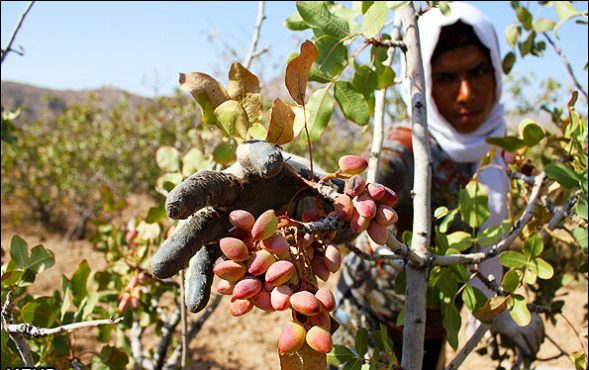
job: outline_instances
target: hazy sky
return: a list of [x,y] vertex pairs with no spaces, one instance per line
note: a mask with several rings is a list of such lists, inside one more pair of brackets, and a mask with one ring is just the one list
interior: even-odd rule
[[[237,51],[239,61],[247,54],[257,14],[257,2],[246,1],[240,2],[124,2],[48,2],[42,1],[34,5],[17,36],[14,46],[22,45],[26,51],[25,57],[10,53],[2,66],[2,79],[58,89],[87,89],[109,85],[143,95],[170,94],[177,85],[178,72],[201,71],[223,79],[235,57],[223,55],[228,46]],[[268,1],[266,5],[266,19],[263,25],[259,47],[269,46],[271,51],[264,56],[263,62],[256,62],[252,69],[262,80],[284,74],[286,56],[298,50],[301,39],[310,38],[310,32],[292,32],[283,27],[284,18],[296,11],[295,1],[281,2]],[[562,42],[561,46],[574,68],[578,79],[587,87],[587,72],[582,69],[588,59],[587,42],[587,27],[569,22],[559,30]],[[528,57],[516,65],[516,71],[532,71],[541,80],[551,75],[568,85],[570,80],[563,65],[549,45],[545,58]],[[507,1],[495,2],[475,2],[497,26],[503,56],[508,50],[503,31],[514,19],[514,13]],[[5,48],[27,1],[1,1],[1,46]],[[535,9],[543,11],[534,16],[556,18],[554,9]],[[575,2],[578,9],[587,9],[587,2]]]

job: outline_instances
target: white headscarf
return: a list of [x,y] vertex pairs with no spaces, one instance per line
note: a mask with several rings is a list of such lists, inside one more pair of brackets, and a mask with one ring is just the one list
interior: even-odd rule
[[[428,127],[432,135],[452,160],[463,163],[477,162],[493,147],[485,142],[486,137],[502,136],[506,135],[506,125],[503,117],[504,113],[503,106],[499,102],[502,91],[502,65],[498,41],[495,29],[492,24],[482,12],[468,3],[460,2],[450,2],[451,14],[444,16],[437,7],[426,12],[418,21],[421,45],[421,50],[424,67],[426,88],[428,92],[426,96]],[[431,70],[431,58],[436,47],[442,26],[455,24],[458,20],[473,27],[475,33],[483,45],[489,49],[491,61],[494,69],[496,86],[495,95],[495,104],[486,120],[478,129],[471,133],[463,134],[455,130],[452,126],[439,112],[431,94],[432,89]],[[506,196],[509,191],[509,180],[505,172],[497,168],[487,167],[480,172],[478,181],[487,187],[489,195],[489,206],[490,216],[483,228],[499,224],[508,217]],[[502,276],[501,267],[497,261],[492,260],[480,266],[483,273],[492,274],[500,280]],[[499,149],[495,155],[494,164],[506,167]],[[408,83],[405,82],[403,95],[408,99]]]

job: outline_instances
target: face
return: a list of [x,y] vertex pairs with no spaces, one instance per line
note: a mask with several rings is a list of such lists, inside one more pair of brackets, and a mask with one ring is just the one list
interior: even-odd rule
[[436,58],[432,65],[432,96],[440,114],[460,133],[471,133],[482,125],[493,107],[495,99],[495,79],[493,66],[487,53],[478,46],[472,45],[460,49],[447,51]]

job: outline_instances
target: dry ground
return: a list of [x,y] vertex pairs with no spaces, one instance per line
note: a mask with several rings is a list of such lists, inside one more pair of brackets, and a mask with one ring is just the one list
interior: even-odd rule
[[[278,369],[278,359],[275,347],[282,325],[290,318],[288,313],[266,313],[256,310],[237,318],[230,316],[227,310],[228,299],[224,299],[219,307],[206,323],[199,334],[190,345],[191,369],[243,370]],[[2,204],[1,240],[2,246],[2,263],[5,263],[12,236],[17,234],[24,238],[31,247],[41,243],[53,251],[56,257],[56,265],[42,273],[42,278],[35,283],[33,293],[44,294],[59,288],[61,275],[71,276],[82,259],[86,259],[93,270],[104,267],[102,254],[94,251],[91,244],[85,241],[77,241],[63,242],[62,237],[63,233],[48,231],[28,220],[25,208],[17,213],[15,207]],[[587,322],[585,316],[587,301],[587,287],[586,283],[566,287],[566,302],[564,314],[583,338],[584,350],[571,327],[561,319],[555,327],[548,323],[546,327],[548,336],[567,352],[587,350]],[[473,353],[460,368],[481,370],[494,369],[498,366],[488,358]],[[553,360],[537,362],[538,369],[574,369],[568,357],[564,356]],[[539,353],[539,358],[546,359],[561,353],[553,343],[546,339]],[[92,332],[76,333],[77,343],[81,352],[93,345]],[[125,217],[133,215],[143,216],[146,205],[141,199],[135,199],[135,204],[142,204],[141,208],[131,207],[134,211],[127,211]],[[156,344],[158,338],[153,336],[145,338],[144,344],[146,349]],[[446,352],[448,361],[453,358],[453,351],[448,347]],[[463,332],[460,338],[461,343],[465,343],[465,337]],[[332,277],[330,285],[334,284],[336,277]]]

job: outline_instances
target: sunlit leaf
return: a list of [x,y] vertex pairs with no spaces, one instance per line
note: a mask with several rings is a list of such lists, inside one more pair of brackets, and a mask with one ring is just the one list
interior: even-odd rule
[[309,28],[309,26],[305,23],[303,19],[297,11],[286,18],[284,24],[286,28],[295,31],[301,31]]
[[356,91],[353,86],[349,81],[336,81],[334,89],[334,95],[345,117],[360,125],[368,125],[370,118],[370,109],[368,103],[365,98],[364,95]]
[[315,45],[311,41],[307,40],[301,45],[300,54],[289,62],[286,69],[285,78],[285,84],[291,96],[298,104],[303,105],[305,102],[306,90],[310,69],[318,55]]
[[207,159],[199,149],[195,148],[191,148],[182,159],[182,176],[187,177],[200,170],[205,169],[209,164]]
[[173,188],[183,180],[183,176],[179,173],[166,173],[158,178],[156,181],[156,187],[163,190],[167,192],[171,191]]
[[330,122],[334,106],[333,100],[328,87],[325,87],[317,90],[310,95],[307,107],[309,114],[307,118],[308,122],[308,129],[311,137],[311,141],[314,142],[319,139],[321,134],[328,124]]
[[443,305],[443,326],[446,330],[448,343],[451,345],[454,350],[456,350],[458,346],[458,334],[460,329],[461,323],[461,319],[460,314],[454,303]]
[[229,99],[229,96],[220,83],[210,76],[206,74],[198,72],[193,72],[189,73],[180,73],[179,82],[182,88],[190,92],[201,108],[203,113],[202,117],[205,124],[217,124],[217,121],[214,115],[214,110],[222,103]]
[[25,268],[28,260],[28,246],[26,242],[18,235],[14,235],[11,240],[11,251],[10,249],[11,262],[8,268]]
[[527,307],[527,303],[524,297],[520,295],[512,295],[512,304],[510,308],[509,307],[509,312],[515,322],[520,326],[526,326],[530,323],[531,319],[531,315],[529,310]]
[[327,353],[327,363],[330,365],[342,365],[350,362],[358,358],[358,355],[357,355],[345,346],[341,345],[334,345],[331,352]]
[[381,1],[374,1],[370,6],[364,13],[363,18],[363,33],[366,38],[372,38],[376,36],[380,31],[384,25],[388,17],[388,10],[385,2]]
[[502,280],[501,285],[506,292],[508,293],[512,293],[518,288],[521,277],[521,272],[518,270],[510,270],[504,275]]
[[213,154],[213,160],[218,163],[224,165],[228,165],[232,163],[236,160],[236,145],[230,142],[223,141],[218,144],[213,151],[212,156]]
[[545,136],[545,132],[543,128],[539,126],[536,122],[530,119],[525,119],[520,122],[519,127],[520,136],[521,136],[524,142],[527,146],[531,147],[539,143]]
[[479,227],[485,223],[489,217],[490,213],[488,209],[488,194],[486,188],[476,181],[471,181],[466,185],[465,189],[461,189],[459,195],[459,207],[462,218],[470,227],[475,228]]
[[39,273],[48,268],[54,265],[54,255],[52,251],[48,249],[41,245],[37,245],[31,250],[31,254],[27,262],[26,268],[30,268],[32,270],[36,273]]
[[512,48],[517,44],[518,34],[519,34],[517,26],[518,25],[512,24],[506,28],[505,33],[506,40],[509,46]]
[[436,208],[436,210],[434,212],[434,218],[439,219],[447,215],[449,212],[448,208],[444,206],[443,206]]
[[250,124],[258,122],[261,118],[263,111],[263,105],[262,98],[260,94],[260,84],[258,78],[252,73],[238,62],[233,62],[229,74],[229,78],[227,92],[231,99],[239,102],[247,114],[248,119]]
[[472,312],[476,312],[477,311],[484,306],[487,301],[487,298],[483,292],[479,289],[475,287],[468,285],[462,292],[462,299],[467,308]]
[[40,327],[49,327],[55,322],[59,314],[59,307],[55,305],[55,299],[52,297],[40,297],[28,302],[23,307],[21,313],[24,322]]
[[167,219],[167,215],[163,204],[159,204],[159,205],[152,207],[149,208],[148,213],[145,220],[148,223],[155,223]]
[[87,261],[84,259],[78,266],[76,270],[73,274],[70,283],[71,283],[70,287],[72,292],[73,297],[75,306],[78,307],[84,298],[87,294],[87,281],[91,271]]
[[309,80],[324,83],[332,81],[340,74],[346,65],[347,55],[347,48],[337,39],[328,35],[322,35],[315,40],[318,56],[309,73]]
[[541,238],[538,233],[534,233],[525,240],[522,251],[524,255],[528,259],[530,259],[539,256],[542,252],[544,248],[543,242]]
[[137,227],[138,232],[137,239],[145,241],[152,241],[159,237],[161,231],[161,227],[156,223],[148,223],[142,220]]
[[554,270],[552,266],[547,262],[543,259],[539,257],[536,257],[527,264],[536,273],[539,278],[546,280],[551,279],[554,275]]
[[589,234],[587,229],[585,228],[580,227],[576,227],[571,232],[573,236],[583,250],[586,255],[588,251],[588,240]]
[[463,251],[469,248],[472,244],[472,236],[468,233],[461,231],[457,231],[447,235],[448,242],[450,248],[453,248],[459,251]]
[[587,353],[575,351],[576,352],[572,352],[569,356],[572,360],[575,366],[575,370],[586,370],[588,367],[589,362],[588,358]]
[[165,171],[170,172],[175,172],[179,170],[180,160],[180,155],[179,151],[175,148],[170,146],[161,146],[156,152],[156,162],[159,168]]
[[458,209],[454,209],[447,214],[440,223],[440,227],[439,228],[442,233],[446,233],[448,229],[450,225],[451,225],[455,218],[458,213]]
[[330,13],[325,2],[307,1],[299,1],[295,4],[300,15],[307,25],[319,29],[323,32],[340,40],[349,35],[349,27],[348,22]]
[[258,122],[250,126],[249,130],[248,131],[248,135],[252,138],[259,139],[257,140],[262,140],[266,137],[267,133],[267,131],[266,127],[262,124]]
[[516,55],[514,52],[510,51],[504,57],[502,61],[502,70],[505,75],[509,74],[513,67],[516,61]]
[[267,136],[266,141],[280,145],[286,144],[292,141],[294,137],[294,130],[293,128],[295,115],[291,108],[280,99],[278,98],[273,101],[272,107],[268,113],[270,123]]
[[239,102],[232,100],[227,100],[218,106],[214,111],[215,116],[226,133],[233,138],[239,138],[245,140],[247,136],[249,125],[248,115]]
[[556,23],[552,20],[548,18],[541,18],[533,21],[533,29],[537,32],[547,32],[551,30],[555,27]]
[[480,230],[477,234],[477,238],[479,246],[485,247],[490,246],[499,242],[507,233],[511,228],[511,223],[508,221],[504,221],[499,225],[494,225],[484,229]]
[[507,267],[512,268],[519,268],[524,267],[527,263],[528,259],[521,253],[516,251],[504,251],[499,256],[499,260],[501,264]]
[[566,188],[572,188],[579,185],[579,180],[575,172],[563,163],[550,163],[545,166],[545,171],[548,177],[555,180],[560,184]]

